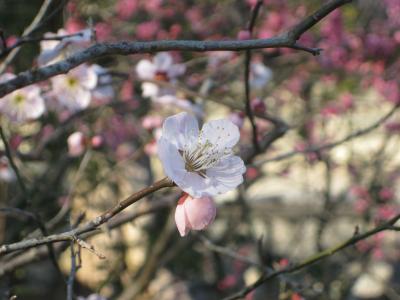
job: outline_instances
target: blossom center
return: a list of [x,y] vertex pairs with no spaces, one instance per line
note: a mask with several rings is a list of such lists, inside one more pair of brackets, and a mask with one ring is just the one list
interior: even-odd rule
[[17,93],[14,97],[13,99],[15,104],[17,105],[21,105],[24,101],[25,99],[24,95],[23,95],[19,93]]
[[76,78],[72,77],[68,77],[67,82],[68,86],[72,88],[76,86],[77,84],[78,86],[78,80]]
[[182,151],[180,151],[182,156],[185,163],[185,169],[189,172],[193,172],[198,174],[203,177],[206,177],[206,170],[216,165],[222,158],[227,156],[231,154],[231,150],[227,148],[220,149],[217,144],[215,145],[207,140],[203,143],[199,140],[193,147],[189,147]]
[[167,73],[168,72],[162,71],[157,71],[155,75],[154,76],[154,80],[167,82],[169,81],[169,77]]

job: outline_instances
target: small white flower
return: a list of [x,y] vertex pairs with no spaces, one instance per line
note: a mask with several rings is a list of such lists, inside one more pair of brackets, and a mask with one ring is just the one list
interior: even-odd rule
[[271,69],[263,64],[259,62],[256,62],[251,64],[250,71],[250,84],[253,88],[260,89],[264,87],[272,78],[273,77],[273,73]]
[[93,68],[83,64],[72,70],[68,73],[51,78],[53,89],[52,94],[62,106],[72,111],[78,111],[84,109],[89,106],[92,96],[92,90],[96,87],[98,78],[96,73]]
[[[64,54],[70,50],[76,51],[83,47],[85,47],[93,40],[94,34],[94,30],[88,28],[81,31],[74,33],[73,36],[67,37],[60,40],[45,40],[40,43],[41,48],[41,52],[38,58],[38,65],[44,65],[49,64],[54,62],[61,58],[63,53]],[[62,36],[71,35],[63,29],[59,29],[57,33],[50,33],[52,32],[45,33],[44,37],[49,38],[58,36]]]
[[235,188],[243,182],[243,173],[247,171],[241,158],[233,155],[232,149],[239,140],[240,134],[237,126],[228,120],[214,120],[206,123],[200,132],[195,117],[187,113],[180,113],[166,119],[163,125],[162,135],[158,141],[158,153],[165,172],[169,178],[175,182],[181,189],[193,197],[198,198],[206,196],[212,196],[230,191]]
[[[43,99],[41,95],[41,91],[39,87],[35,85],[31,85],[26,87],[19,89],[7,95],[0,100],[0,112],[7,116],[12,122],[20,123],[36,119],[44,113],[45,109],[45,104]],[[0,83],[11,79],[15,77],[15,75],[7,73],[0,77]]]
[[[139,61],[136,67],[136,72],[139,78],[143,80],[155,80],[171,82],[177,77],[181,75],[185,72],[185,66],[182,64],[174,64],[173,59],[171,55],[165,52],[162,52],[155,55],[152,61],[145,59]],[[142,84],[142,95],[145,97],[155,97],[165,93],[166,92],[161,90],[157,85],[153,83],[146,82]]]

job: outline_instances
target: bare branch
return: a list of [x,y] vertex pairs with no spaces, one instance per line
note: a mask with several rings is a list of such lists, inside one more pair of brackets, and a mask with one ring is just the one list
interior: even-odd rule
[[265,274],[260,277],[256,282],[246,287],[240,291],[224,299],[225,300],[229,300],[242,299],[249,293],[264,283],[278,276],[283,274],[292,273],[300,270],[311,265],[332,255],[350,246],[354,245],[358,242],[378,233],[387,230],[395,230],[393,225],[400,219],[400,214],[399,214],[388,221],[375,228],[368,231],[362,234],[353,235],[352,237],[345,241],[333,247],[317,253],[314,255],[306,259],[298,264],[284,268],[280,270],[275,271],[269,274]]
[[[256,151],[260,151],[260,147],[258,141],[258,132],[256,122],[255,124],[254,114],[251,107],[251,97],[250,78],[251,56],[251,50],[246,50],[244,64],[245,64],[244,73],[245,102],[245,108],[246,114],[249,120],[252,127],[252,133],[253,145]],[[263,2],[262,0],[258,0],[253,10],[251,18],[248,27],[248,32],[252,35],[256,20],[260,10]]]
[[296,44],[297,39],[307,30],[317,23],[324,17],[337,8],[347,3],[351,2],[351,0],[333,0],[323,6],[291,29],[290,31],[279,36],[268,39],[248,40],[216,41],[201,41],[191,40],[139,42],[132,42],[124,41],[116,43],[102,43],[96,44],[83,51],[77,53],[66,59],[54,64],[30,71],[26,71],[19,74],[13,79],[0,84],[0,98],[11,92],[22,87],[45,80],[51,77],[59,74],[66,73],[73,68],[85,62],[102,57],[110,55],[128,55],[142,53],[150,53],[173,50],[198,52],[227,50],[236,51],[266,48],[296,48],[300,50],[305,50],[300,48]]
[[400,106],[400,104],[396,104],[390,111],[380,118],[375,122],[369,126],[362,129],[356,131],[350,134],[345,137],[334,142],[328,143],[327,144],[314,146],[301,150],[290,151],[286,153],[270,158],[257,161],[252,164],[256,166],[261,165],[265,163],[283,160],[292,157],[296,155],[309,153],[316,152],[321,152],[319,151],[330,149],[345,143],[351,140],[367,134],[381,126],[385,122],[397,111]]
[[171,187],[175,185],[170,179],[165,178],[138,192],[133,194],[124,200],[120,202],[115,206],[99,216],[82,226],[69,231],[40,238],[30,239],[12,244],[4,245],[0,246],[0,256],[9,253],[20,250],[26,249],[40,245],[63,241],[75,240],[80,235],[96,230],[101,225],[105,223],[127,207],[150,194],[154,193],[156,191],[166,187]]
[[[37,14],[30,25],[25,29],[22,35],[22,37],[26,37],[30,35],[40,27],[46,16],[54,0],[45,0],[39,10]],[[9,64],[11,63],[18,53],[19,52],[19,48],[15,48],[10,52],[4,61],[0,66],[0,74],[4,72]]]

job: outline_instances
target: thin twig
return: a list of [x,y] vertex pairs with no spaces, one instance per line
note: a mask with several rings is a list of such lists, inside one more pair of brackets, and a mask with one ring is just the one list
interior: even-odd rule
[[300,49],[296,42],[304,32],[320,21],[324,17],[339,7],[352,1],[350,0],[333,0],[324,4],[317,10],[284,34],[269,39],[247,40],[219,41],[207,41],[185,40],[171,41],[131,42],[125,41],[114,43],[99,43],[92,46],[85,50],[78,52],[66,59],[54,64],[36,69],[20,73],[15,78],[0,84],[0,98],[11,92],[22,87],[45,80],[53,76],[60,74],[65,73],[83,63],[98,58],[111,55],[128,55],[142,53],[150,53],[175,50],[201,52],[226,50],[239,51],[251,49],[272,48],[295,48],[301,50],[307,50],[303,48]]
[[163,188],[169,187],[173,187],[174,183],[168,178],[165,178],[138,192],[133,194],[110,209],[81,227],[65,232],[39,238],[30,239],[19,242],[13,244],[3,245],[0,248],[0,256],[9,253],[41,245],[63,241],[73,240],[83,234],[96,230],[101,225],[105,223],[127,207],[141,199]]
[[254,166],[259,166],[265,163],[279,161],[292,157],[296,155],[317,152],[330,149],[345,143],[349,141],[369,133],[379,127],[391,117],[399,108],[400,104],[397,104],[387,113],[369,126],[359,130],[355,131],[341,139],[337,140],[337,141],[321,145],[313,146],[307,148],[302,150],[289,151],[289,152],[275,156],[275,157],[259,160],[253,163]]
[[[252,129],[252,133],[253,145],[256,151],[259,152],[260,148],[258,140],[258,132],[256,123],[254,117],[253,111],[251,107],[251,94],[250,79],[251,57],[251,50],[245,50],[244,71],[244,76],[245,98],[245,108],[246,114],[250,122]],[[264,0],[258,0],[252,12],[251,18],[247,29],[251,38],[256,20]]]
[[[45,0],[39,10],[37,14],[30,25],[25,29],[22,35],[22,37],[26,37],[28,36],[38,29],[41,25],[46,15],[54,0]],[[20,48],[14,48],[8,55],[4,61],[0,66],[0,74],[4,72],[9,64],[11,63],[18,53]]]
[[0,125],[0,136],[2,141],[4,145],[6,157],[7,157],[11,167],[17,178],[18,185],[19,185],[24,195],[26,204],[27,203],[29,203],[29,195],[28,190],[17,167],[13,159],[10,146],[9,145],[6,137],[2,127]]
[[350,246],[354,245],[358,242],[378,233],[387,230],[397,230],[395,225],[393,229],[394,224],[400,219],[400,214],[399,214],[388,221],[375,228],[368,231],[362,234],[354,235],[347,240],[333,247],[327,249],[323,251],[317,253],[306,259],[298,264],[281,269],[268,274],[265,274],[259,277],[259,279],[254,283],[244,288],[240,291],[224,299],[225,300],[229,300],[242,299],[249,293],[264,283],[278,276],[283,274],[292,273],[298,271],[330,256]]
[[72,37],[79,36],[83,36],[83,33],[79,32],[78,33],[63,35],[47,37],[43,36],[44,37],[32,37],[26,36],[28,37],[22,37],[18,39],[17,40],[12,46],[4,48],[0,53],[0,59],[1,59],[15,49],[20,47],[25,44],[36,43],[43,41],[61,41],[67,38]]

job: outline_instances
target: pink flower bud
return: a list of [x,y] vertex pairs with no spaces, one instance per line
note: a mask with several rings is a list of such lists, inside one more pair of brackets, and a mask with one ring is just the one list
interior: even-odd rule
[[188,234],[190,230],[202,230],[212,223],[215,218],[216,214],[216,206],[212,198],[208,197],[194,198],[189,195],[185,193],[179,200],[176,208],[175,215],[175,219],[176,225],[181,236],[184,236]]
[[257,98],[251,100],[251,106],[253,111],[257,114],[261,114],[265,113],[266,109],[266,105],[265,104],[261,99]]
[[98,135],[96,135],[91,138],[91,144],[94,149],[100,148],[103,144],[104,141],[102,136]]

